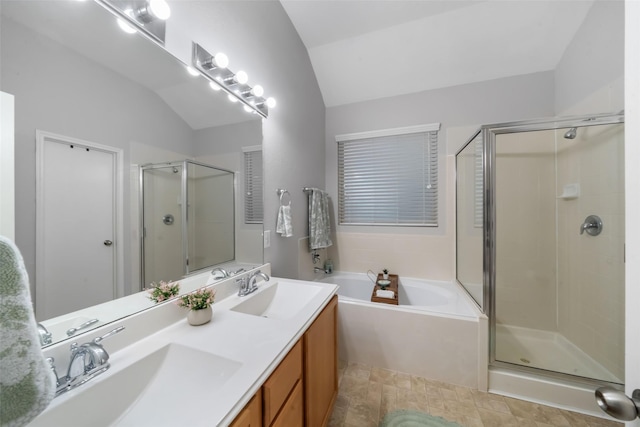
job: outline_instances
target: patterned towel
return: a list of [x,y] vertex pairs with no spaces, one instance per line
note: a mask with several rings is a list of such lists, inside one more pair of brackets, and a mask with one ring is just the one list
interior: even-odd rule
[[29,283],[22,256],[13,242],[4,236],[0,236],[0,427],[24,426],[45,409],[53,398],[55,391],[55,378],[42,353],[30,296]]
[[330,237],[329,194],[319,189],[313,188],[309,197],[309,246],[310,250],[326,248],[332,245]]
[[293,236],[292,226],[291,207],[290,205],[281,205],[278,213],[276,229],[276,233],[278,233],[283,237],[289,237]]

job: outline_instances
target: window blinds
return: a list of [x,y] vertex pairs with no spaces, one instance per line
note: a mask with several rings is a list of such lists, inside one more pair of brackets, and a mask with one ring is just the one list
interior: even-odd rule
[[381,136],[362,137],[348,136],[337,137],[338,143],[338,208],[339,224],[344,225],[430,226],[438,226],[438,125],[427,125],[428,130],[406,133],[381,132]]
[[482,134],[480,134],[476,137],[474,149],[474,201],[474,228],[483,228],[483,191],[484,187],[483,164],[483,147]]
[[263,223],[263,185],[262,151],[260,150],[244,151],[244,202],[245,224],[259,224]]

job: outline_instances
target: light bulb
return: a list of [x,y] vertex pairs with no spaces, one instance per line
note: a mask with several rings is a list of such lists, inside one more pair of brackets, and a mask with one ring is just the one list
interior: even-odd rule
[[157,18],[161,20],[166,20],[170,17],[171,13],[169,6],[165,0],[148,0],[148,9],[151,14]]
[[238,100],[238,99],[232,95],[230,94],[229,93],[228,98],[229,100],[234,103],[239,101]]
[[262,86],[260,85],[256,85],[252,88],[251,93],[254,95],[258,97],[260,97],[264,94],[264,90]]
[[[122,19],[118,17],[117,22],[117,23],[120,28],[120,29],[129,34],[133,34],[137,32],[137,30],[131,25]],[[127,14],[128,14],[126,10],[125,12]]]
[[239,71],[235,74],[234,79],[235,81],[240,84],[246,84],[248,81],[248,76],[246,72],[242,71]]
[[219,52],[214,56],[213,61],[217,67],[223,68],[227,68],[229,64],[229,60],[226,54]]
[[276,105],[276,100],[272,97],[268,97],[266,101],[266,104],[268,108],[274,108]]
[[244,105],[244,110],[249,113],[253,113],[254,111],[253,109],[246,105]]
[[221,87],[217,84],[214,82],[209,82],[209,85],[212,90],[217,91],[221,90]]
[[195,77],[200,75],[200,72],[194,68],[190,66],[186,66],[187,71],[190,75]]

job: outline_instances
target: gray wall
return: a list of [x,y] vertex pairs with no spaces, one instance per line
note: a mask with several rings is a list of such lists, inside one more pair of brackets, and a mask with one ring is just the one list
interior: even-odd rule
[[602,105],[600,109],[590,113],[599,113],[616,112],[624,108],[624,90],[623,86],[624,64],[624,1],[596,1],[593,5],[584,22],[567,48],[555,71],[556,86],[555,105],[556,113],[561,114],[577,104],[582,103],[596,92],[613,85],[609,90],[613,101],[610,105]]
[[[35,283],[35,206],[36,194],[35,171],[35,133],[37,129],[124,149],[124,209],[128,213],[129,189],[129,143],[135,141],[169,150],[191,152],[193,130],[167,106],[157,95],[114,72],[81,56],[48,38],[32,32],[14,21],[3,18],[1,40],[1,90],[15,95],[16,230],[16,242],[23,255],[32,287]],[[128,241],[124,243],[125,277],[130,269],[131,245]],[[130,230],[129,215],[124,215],[124,230]],[[125,292],[131,283],[125,280]],[[125,240],[131,234],[125,231]]]
[[[190,40],[196,41],[212,53],[223,51],[230,57],[230,70],[236,71],[243,69],[249,74],[250,84],[260,83],[265,89],[265,95],[275,97],[278,104],[263,123],[263,152],[265,176],[265,230],[271,230],[271,247],[265,250],[265,261],[271,262],[274,276],[297,277],[297,240],[307,235],[306,214],[306,199],[301,189],[304,185],[324,186],[324,135],[325,109],[321,94],[305,48],[279,1],[243,1],[223,2],[199,1],[171,2],[172,17],[168,24],[166,48],[186,62],[190,62]],[[292,194],[294,236],[289,238],[275,237],[275,226],[278,203],[276,188],[287,188]]]

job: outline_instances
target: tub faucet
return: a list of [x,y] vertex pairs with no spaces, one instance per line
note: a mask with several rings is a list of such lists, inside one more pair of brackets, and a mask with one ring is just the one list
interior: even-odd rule
[[37,328],[39,336],[41,346],[52,344],[52,333],[47,330],[45,326],[40,323],[37,323]]
[[326,270],[323,268],[318,267],[314,267],[314,273],[318,273],[321,272],[326,273]]
[[101,344],[101,341],[125,329],[122,325],[106,334],[80,346],[75,341],[71,346],[71,354],[66,376],[60,378],[55,369],[53,357],[47,359],[56,378],[56,396],[73,389],[85,383],[109,369],[109,355]]

